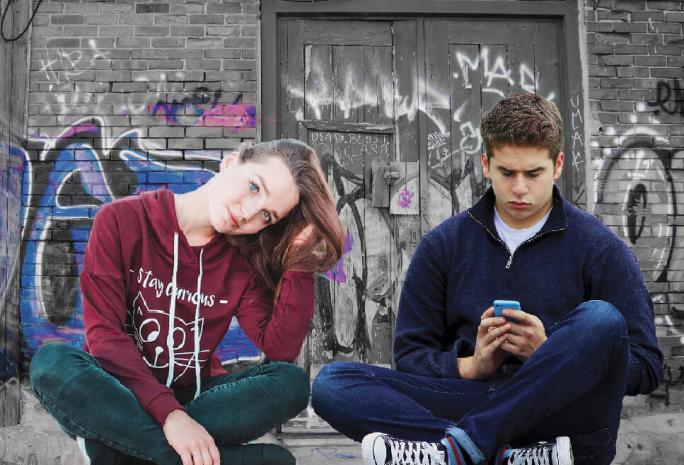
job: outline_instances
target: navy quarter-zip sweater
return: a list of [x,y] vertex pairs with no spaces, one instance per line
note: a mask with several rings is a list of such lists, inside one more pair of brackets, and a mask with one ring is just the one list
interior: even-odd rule
[[630,341],[630,356],[627,395],[645,394],[654,391],[663,377],[663,356],[657,344],[652,303],[636,259],[627,246],[597,218],[569,204],[554,186],[552,211],[542,229],[511,254],[494,227],[494,194],[491,187],[473,207],[448,219],[426,234],[418,246],[408,269],[399,304],[394,349],[396,368],[400,371],[435,377],[459,377],[456,358],[474,355],[477,328],[483,312],[497,299],[519,300],[523,310],[537,316],[547,330],[583,302],[590,300],[604,300],[615,306],[626,319]]

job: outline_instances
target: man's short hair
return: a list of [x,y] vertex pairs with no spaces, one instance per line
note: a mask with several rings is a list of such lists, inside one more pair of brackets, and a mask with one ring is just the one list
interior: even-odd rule
[[494,148],[508,144],[512,145],[542,147],[548,149],[554,164],[561,150],[563,141],[562,126],[562,121],[559,110],[555,104],[537,95],[530,93],[518,93],[500,101],[486,114],[481,123],[481,136],[488,161],[492,157]]

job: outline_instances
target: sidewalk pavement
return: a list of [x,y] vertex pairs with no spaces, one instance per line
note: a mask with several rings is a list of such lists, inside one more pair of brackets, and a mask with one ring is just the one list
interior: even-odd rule
[[[674,402],[675,407],[665,407],[662,403],[643,396],[635,398],[626,398],[618,441],[618,453],[612,465],[674,465],[684,463],[684,402]],[[39,404],[27,386],[22,386],[22,416],[20,426],[0,428],[0,465],[83,465],[83,460],[74,441],[69,438]],[[255,442],[275,442],[285,446],[296,456],[298,465],[362,465],[360,445],[325,428],[309,408],[305,411],[278,435],[269,434]]]

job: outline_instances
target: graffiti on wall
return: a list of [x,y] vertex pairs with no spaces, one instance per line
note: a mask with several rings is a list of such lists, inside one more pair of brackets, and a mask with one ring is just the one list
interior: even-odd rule
[[595,195],[596,213],[633,251],[648,282],[655,283],[656,287],[652,296],[656,309],[656,324],[667,336],[684,336],[684,301],[676,288],[658,288],[659,282],[666,286],[669,282],[676,286],[684,279],[684,230],[680,224],[684,208],[680,194],[684,183],[684,147],[672,144],[666,128],[658,120],[659,110],[667,103],[659,89],[655,101],[637,103],[637,113],[651,113],[649,124],[637,124],[637,115],[632,115],[632,124],[625,129],[608,125],[603,132],[606,146],[602,147],[598,141],[593,141],[592,146],[601,149],[601,158],[594,160],[595,176]]
[[684,88],[682,88],[679,79],[675,79],[672,84],[667,81],[662,81],[658,82],[656,90],[656,97],[654,101],[649,101],[648,103],[649,107],[655,107],[654,114],[658,115],[661,111],[669,115],[678,115],[684,118]]
[[169,125],[176,125],[200,127],[256,128],[256,105],[239,103],[242,98],[242,93],[230,104],[219,103],[222,94],[220,90],[212,91],[205,87],[200,87],[181,100],[174,99],[171,103],[160,100],[150,107],[149,111],[152,116],[162,116]]
[[[83,324],[82,303],[77,278],[83,266],[83,256],[93,218],[101,205],[122,197],[164,187],[179,193],[186,192],[209,180],[215,172],[196,163],[184,160],[175,153],[147,150],[142,144],[139,131],[134,129],[112,136],[101,118],[87,118],[78,121],[53,138],[36,141],[44,145],[33,158],[24,150],[25,168],[23,172],[21,299],[20,309],[22,328],[29,355],[33,354],[45,341],[65,341],[79,346],[83,341]],[[223,360],[257,357],[259,352],[234,322],[216,353]],[[203,164],[217,169],[217,160],[207,159]]]

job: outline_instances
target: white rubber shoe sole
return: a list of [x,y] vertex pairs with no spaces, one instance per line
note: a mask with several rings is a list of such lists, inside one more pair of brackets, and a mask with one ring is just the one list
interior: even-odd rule
[[553,455],[552,460],[554,465],[573,465],[574,463],[570,441],[569,437],[564,436],[556,438],[556,444],[555,455]]
[[363,460],[365,465],[385,465],[387,461],[386,453],[387,451],[386,443],[382,438],[382,433],[370,433],[363,438],[362,443],[362,452]]

